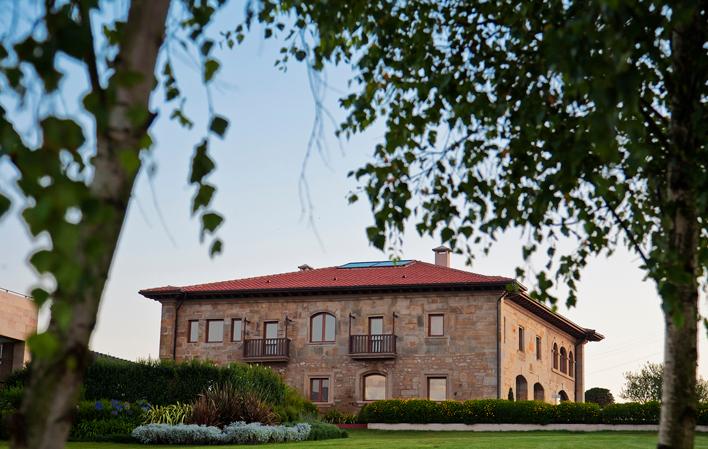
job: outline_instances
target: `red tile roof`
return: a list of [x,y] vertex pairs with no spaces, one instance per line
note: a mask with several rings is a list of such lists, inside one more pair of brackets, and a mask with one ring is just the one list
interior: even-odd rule
[[311,290],[380,288],[385,287],[400,288],[420,286],[486,286],[500,288],[512,282],[511,278],[499,276],[488,276],[414,260],[409,263],[401,266],[354,268],[331,267],[232,280],[179,287],[169,286],[140,290],[141,295],[151,298],[156,298],[184,294],[195,296],[201,293],[234,293],[279,291],[290,290],[294,291]]

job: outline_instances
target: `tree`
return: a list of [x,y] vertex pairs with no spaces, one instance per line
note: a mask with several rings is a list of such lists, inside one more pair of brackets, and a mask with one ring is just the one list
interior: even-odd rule
[[[204,83],[208,85],[220,65],[212,56],[213,43],[203,32],[223,0],[134,0],[126,3],[125,17],[113,17],[116,9],[96,0],[72,0],[59,2],[46,1],[42,8],[28,7],[22,2],[14,2],[13,17],[24,15],[22,22],[32,24],[29,29],[16,25],[3,32],[0,48],[0,84],[4,97],[0,107],[0,160],[16,169],[18,201],[24,208],[22,216],[31,234],[49,243],[31,256],[30,261],[38,273],[52,276],[56,288],[36,288],[32,294],[39,306],[51,299],[51,318],[47,331],[29,339],[32,356],[29,384],[19,411],[13,418],[12,448],[62,448],[70,430],[72,412],[89,355],[87,347],[137,174],[152,144],[148,131],[156,114],[149,109],[150,94],[161,88],[167,100],[177,105],[170,116],[183,126],[193,126],[183,109],[184,102],[171,61],[171,53],[160,53],[165,41],[168,12],[171,18],[170,39],[188,49],[198,49]],[[214,234],[223,219],[208,208],[215,189],[205,178],[215,167],[208,155],[208,135],[194,149],[190,181],[197,188],[191,211],[202,221],[202,237]],[[61,92],[60,84],[67,74],[58,63],[69,60],[81,69],[89,83],[82,99],[74,92]],[[77,116],[67,116],[50,107],[29,109],[32,98],[55,99],[61,94],[63,99],[74,96],[84,108]],[[229,122],[210,111],[209,135],[223,136]],[[0,216],[11,207],[11,198],[0,191]],[[219,253],[222,241],[212,237],[211,254]],[[155,69],[160,59],[161,83],[156,83]],[[29,132],[23,132],[21,124],[30,121]],[[33,130],[39,130],[40,137],[33,140]],[[20,106],[9,113],[10,104]]]
[[[621,398],[636,402],[661,401],[662,397],[664,364],[647,362],[638,372],[624,372],[625,384],[620,394]],[[698,377],[696,381],[696,394],[699,401],[704,402],[708,401],[708,381]]]
[[609,389],[597,387],[589,389],[585,393],[585,402],[591,403],[595,403],[603,407],[607,405],[612,404],[615,402],[612,394]]
[[375,222],[366,232],[374,246],[395,252],[405,227],[414,225],[418,233],[437,237],[472,258],[472,248],[487,251],[501,232],[522,230],[521,252],[527,259],[542,249],[547,263],[535,275],[535,297],[557,303],[556,285],[568,287],[567,304],[573,306],[582,270],[591,257],[609,255],[622,246],[638,255],[641,270],[656,284],[665,318],[665,365],[659,447],[692,448],[697,404],[695,396],[698,286],[705,283],[708,260],[708,151],[706,147],[708,76],[706,2],[621,1],[563,1],[487,2],[362,0],[343,2],[309,2],[266,0],[252,6],[249,23],[257,20],[266,25],[266,36],[284,33],[283,63],[292,57],[307,61],[315,71],[329,64],[349,64],[354,72],[349,91],[339,100],[348,113],[337,133],[346,138],[382,122],[386,129],[371,162],[353,173],[363,186],[349,197],[354,202],[362,194],[370,201]]

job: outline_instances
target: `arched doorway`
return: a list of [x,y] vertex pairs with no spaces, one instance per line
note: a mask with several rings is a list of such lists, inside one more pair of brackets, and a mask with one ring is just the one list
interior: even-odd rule
[[564,402],[569,400],[569,398],[567,394],[564,390],[562,390],[558,392],[558,395],[560,402]]
[[537,401],[545,401],[545,392],[543,386],[539,383],[535,383],[534,386],[534,400]]
[[526,380],[524,376],[518,375],[516,378],[516,400],[519,401],[528,400],[528,385]]

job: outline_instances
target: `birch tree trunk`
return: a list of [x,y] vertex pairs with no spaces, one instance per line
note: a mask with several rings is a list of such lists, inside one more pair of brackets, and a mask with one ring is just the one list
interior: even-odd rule
[[703,70],[693,65],[694,58],[704,54],[703,46],[706,38],[706,23],[700,12],[700,6],[696,5],[693,13],[684,25],[674,29],[672,36],[672,78],[668,87],[671,97],[671,109],[670,136],[673,148],[668,156],[668,185],[667,200],[664,213],[669,226],[667,237],[667,260],[663,261],[670,281],[660,288],[662,296],[671,295],[671,300],[664,300],[665,328],[664,371],[662,387],[662,402],[658,449],[693,449],[697,410],[696,380],[697,352],[698,290],[698,253],[699,225],[697,213],[695,172],[691,161],[697,161],[699,146],[694,128],[696,113],[700,105],[700,88],[706,79],[705,64],[698,64]]
[[[76,255],[85,280],[79,289],[68,291],[59,284],[53,298],[52,316],[48,331],[57,337],[58,346],[50,355],[36,356],[31,364],[30,381],[20,410],[13,420],[11,447],[15,449],[56,449],[63,448],[71,427],[72,417],[86,366],[89,361],[88,343],[95,324],[100,301],[120,234],[138,168],[125,164],[126,152],[137,161],[141,145],[151,121],[148,111],[148,102],[155,83],[154,71],[159,50],[163,43],[169,0],[132,0],[115,65],[115,74],[141,75],[136,82],[121,82],[118,75],[112,77],[100,107],[104,115],[96,114],[97,146],[93,163],[95,170],[90,186],[91,197],[102,212],[82,222],[81,253]],[[70,325],[60,325],[57,309],[62,305],[70,304]],[[97,77],[92,77],[93,91],[101,90]],[[135,110],[144,112],[145,119],[135,120]]]

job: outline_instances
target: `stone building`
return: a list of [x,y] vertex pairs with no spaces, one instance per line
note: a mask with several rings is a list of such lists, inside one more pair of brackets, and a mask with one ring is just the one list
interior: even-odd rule
[[162,303],[160,358],[181,361],[195,358],[224,363],[235,361],[266,364],[281,373],[285,380],[322,408],[335,407],[342,410],[354,410],[368,401],[387,398],[421,398],[457,400],[491,398],[537,399],[548,402],[583,400],[584,344],[603,339],[602,335],[571,322],[528,296],[524,287],[507,277],[482,275],[450,268],[450,251],[442,246],[435,249],[435,264],[412,260],[350,263],[335,267],[314,269],[304,264],[295,272],[180,287],[170,286],[140,290],[142,295]]
[[0,383],[14,370],[21,368],[29,361],[29,350],[26,343],[27,338],[36,332],[37,324],[37,309],[33,299],[5,289],[0,288]]

